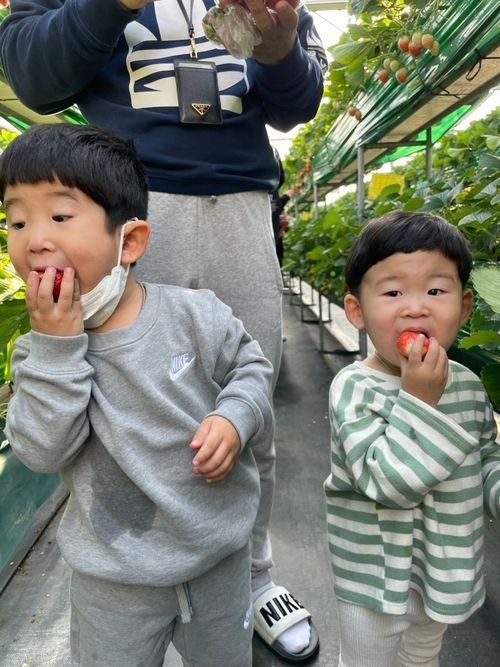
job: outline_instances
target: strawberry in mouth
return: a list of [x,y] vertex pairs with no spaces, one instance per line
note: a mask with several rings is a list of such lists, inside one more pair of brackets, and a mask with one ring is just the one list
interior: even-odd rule
[[397,348],[400,353],[407,358],[409,357],[410,351],[416,339],[421,333],[426,336],[423,342],[422,354],[422,358],[424,358],[428,350],[429,345],[429,341],[427,335],[423,332],[412,331],[406,330],[401,333],[396,342]]
[[[55,268],[56,273],[55,274],[53,286],[53,297],[55,302],[57,302],[59,298],[62,280],[64,275],[64,270],[59,268]],[[46,270],[37,270],[38,274],[42,277]]]

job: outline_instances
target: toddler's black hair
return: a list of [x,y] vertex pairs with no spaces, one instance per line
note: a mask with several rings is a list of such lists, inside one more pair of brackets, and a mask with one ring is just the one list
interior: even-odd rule
[[466,285],[472,266],[472,255],[462,234],[456,227],[441,217],[427,212],[415,212],[393,211],[371,221],[361,230],[350,251],[345,268],[345,279],[347,288],[353,295],[358,296],[363,276],[372,266],[396,253],[411,253],[422,250],[427,251],[437,250],[456,264],[462,286]]
[[14,139],[0,157],[0,197],[3,201],[7,186],[22,184],[36,184],[43,181],[54,182],[57,178],[64,186],[77,188],[105,210],[108,230],[112,233],[116,228],[130,218],[147,219],[148,185],[145,169],[132,143],[120,137],[112,131],[91,126],[60,123],[35,125]]

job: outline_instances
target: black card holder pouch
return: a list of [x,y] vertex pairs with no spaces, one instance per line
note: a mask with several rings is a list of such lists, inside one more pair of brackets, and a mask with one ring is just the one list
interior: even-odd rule
[[222,124],[222,117],[215,62],[192,60],[174,60],[174,69],[179,105],[180,119],[182,123],[211,124]]

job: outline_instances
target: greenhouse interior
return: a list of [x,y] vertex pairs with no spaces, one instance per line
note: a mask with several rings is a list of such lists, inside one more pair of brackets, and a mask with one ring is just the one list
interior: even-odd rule
[[[368,221],[396,212],[436,214],[457,227],[472,254],[472,270],[466,287],[474,292],[470,317],[459,326],[457,337],[446,352],[450,362],[456,362],[478,376],[493,410],[493,421],[500,427],[500,8],[497,0],[305,0],[305,4],[327,53],[322,100],[314,118],[283,133],[268,125],[269,140],[282,164],[283,178],[279,192],[287,195],[280,219],[282,302],[282,355],[273,396],[276,459],[275,488],[269,534],[272,546],[272,580],[287,589],[307,609],[320,641],[311,655],[288,658],[268,645],[255,630],[252,641],[252,667],[280,667],[293,662],[328,667],[339,665],[340,645],[335,559],[342,559],[344,541],[332,526],[326,479],[333,475],[331,383],[345,369],[379,354],[365,327],[356,327],[344,306],[347,290],[345,272],[350,250]],[[70,495],[58,472],[33,472],[17,457],[4,432],[13,390],[11,364],[15,341],[32,329],[25,299],[25,284],[11,265],[6,242],[10,228],[2,206],[0,225],[0,359],[2,378],[0,389],[0,667],[67,667],[71,666],[69,589],[71,571],[60,552],[55,536]],[[499,667],[500,655],[500,446],[496,452],[496,517],[485,511],[483,552],[473,566],[484,571],[485,601],[462,622],[449,622],[439,655],[440,667]],[[85,126],[87,122],[77,103],[45,116],[19,101],[2,66],[2,35],[0,31],[0,148],[2,153],[14,139],[36,125],[49,123]],[[185,663],[171,644],[165,654],[164,667],[179,667]],[[7,19],[17,3],[1,2],[0,23]],[[354,566],[361,572],[373,564],[368,550]],[[232,664],[221,661],[195,667],[246,667],[246,663]],[[439,589],[447,592],[448,582],[433,580]],[[363,667],[381,662],[349,664],[344,667]],[[65,2],[24,4],[62,6]],[[122,667],[140,667],[132,661]]]

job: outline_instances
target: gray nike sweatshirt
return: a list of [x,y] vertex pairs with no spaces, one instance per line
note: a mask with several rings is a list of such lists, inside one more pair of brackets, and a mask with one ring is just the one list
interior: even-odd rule
[[[251,534],[259,499],[259,477],[251,447],[273,428],[270,388],[272,367],[228,307],[207,290],[194,291],[176,287],[145,284],[146,301],[136,321],[128,327],[101,334],[86,333],[72,337],[56,337],[33,332],[17,339],[12,364],[15,391],[8,408],[6,434],[15,453],[32,470],[43,472],[60,471],[71,494],[58,531],[58,542],[63,556],[72,568],[85,574],[122,583],[164,586],[176,585],[203,574],[228,555],[244,546]],[[242,451],[227,479],[211,485],[191,472],[194,453],[188,445],[198,426],[208,414],[218,414],[230,420],[239,433]]]

